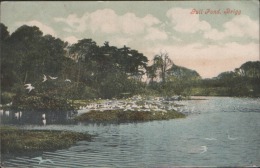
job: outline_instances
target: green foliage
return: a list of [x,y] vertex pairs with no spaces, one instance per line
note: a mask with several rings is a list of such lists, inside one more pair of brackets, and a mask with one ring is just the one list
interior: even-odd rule
[[61,97],[51,97],[48,95],[42,94],[39,94],[35,95],[22,95],[16,96],[13,98],[13,102],[12,109],[16,110],[39,111],[50,111],[48,110],[55,111],[64,111],[73,110],[73,108],[69,102],[65,99]]
[[14,93],[10,92],[4,92],[2,93],[1,94],[1,103],[0,104],[5,104],[10,103],[15,95]]
[[66,148],[81,140],[86,140],[90,141],[91,140],[91,136],[87,134],[72,132],[67,131],[39,130],[23,130],[13,127],[1,126],[0,129],[1,129],[0,133],[1,137],[1,152],[2,154],[13,153],[17,153],[21,154],[25,152],[29,152],[37,150],[40,151],[56,150],[59,149]]
[[184,114],[174,111],[174,110],[166,112],[161,112],[155,111],[157,112],[151,111],[150,112],[144,111],[133,111],[113,110],[106,110],[106,111],[99,112],[101,111],[91,111],[89,112],[76,117],[75,120],[80,121],[99,122],[134,122],[143,121],[162,120],[166,120],[178,118],[184,118],[185,116]]
[[145,87],[143,83],[138,81],[134,79],[128,79],[128,77],[126,74],[122,73],[118,73],[114,74],[108,74],[106,78],[103,79],[100,85],[100,94],[102,94],[102,97],[105,98],[110,98],[114,97],[119,98],[131,96],[138,93]]
[[162,52],[159,54],[154,56],[153,61],[153,65],[152,65],[147,69],[148,71],[148,77],[152,78],[152,82],[154,77],[158,76],[160,77],[163,84],[165,84],[166,80],[166,75],[169,68],[173,63],[171,59],[169,57],[168,53],[162,53]]
[[[16,104],[17,108],[23,103],[25,103],[22,108],[35,109],[36,107],[46,109],[55,107],[50,105],[42,106],[48,96],[58,106],[62,105],[67,106],[64,100],[69,99],[89,99],[103,97],[109,98],[122,96],[122,93],[126,93],[130,92],[131,95],[137,92],[140,87],[141,83],[138,79],[134,80],[137,76],[138,78],[144,74],[144,68],[149,60],[142,54],[125,46],[123,49],[112,46],[107,42],[103,46],[99,46],[91,39],[83,39],[79,41],[71,46],[61,40],[50,35],[43,36],[43,34],[38,27],[23,25],[10,35],[5,25],[1,24],[1,46],[2,52],[1,73],[1,88],[2,92],[6,91],[15,93]],[[29,94],[23,85],[30,82],[36,89],[31,92]],[[48,77],[49,75],[58,77],[58,80],[48,80],[42,83],[44,73]],[[10,98],[5,95],[1,95],[5,104]],[[64,79],[71,79],[71,83],[65,83]]]
[[224,72],[220,74],[215,78],[211,79],[205,79],[200,81],[200,83],[195,86],[192,90],[192,95],[196,95],[217,96],[237,96],[241,97],[242,96],[259,97],[260,95],[260,61],[257,61],[253,62],[247,62],[243,64],[240,68],[237,68],[233,71]]
[[32,85],[36,88],[29,92],[24,88],[27,88],[23,85],[19,84],[17,84],[14,86],[12,91],[17,94],[12,98],[13,105],[12,103],[12,109],[16,110],[39,111],[47,110],[50,111],[62,111],[73,110],[72,104],[67,100],[73,95],[74,91],[73,89],[75,85],[74,82],[67,82],[62,79],[51,80],[49,77],[48,80],[44,82],[40,80]]
[[180,79],[185,80],[191,80],[189,81],[201,79],[200,75],[195,71],[184,67],[178,66],[174,64],[173,64],[171,68],[168,71],[167,69],[168,80]]
[[[119,48],[109,45],[109,42],[105,42],[103,46],[98,46],[94,40],[90,39],[83,39],[70,46],[59,38],[52,37],[51,35],[43,35],[42,31],[37,27],[24,25],[20,27],[10,35],[6,26],[0,23],[1,47],[1,94],[1,103],[7,103],[14,98],[17,100],[14,108],[33,109],[37,108],[42,109],[61,109],[63,105],[65,109],[69,109],[69,104],[65,101],[79,99],[110,98],[121,98],[138,94],[144,94],[169,96],[174,94],[187,95],[193,94],[212,95],[245,96],[259,96],[260,61],[248,62],[235,69],[233,72],[225,72],[221,74],[216,78],[207,80],[202,80],[197,72],[180,66],[174,65],[167,53],[161,53],[155,56],[151,66],[147,66],[148,58],[137,51],[126,46]],[[43,74],[58,77],[58,79],[54,80],[49,79],[42,84]],[[29,82],[36,88],[29,93],[23,85]],[[150,81],[148,85],[140,81],[145,73]],[[70,79],[72,82],[64,82],[65,79]],[[44,106],[43,107],[43,103],[48,103]],[[53,102],[54,106],[49,103]]]
[[259,79],[260,77],[260,61],[256,61],[254,62],[251,61],[244,63],[240,68],[236,69],[235,68],[235,72],[238,76],[242,76],[251,78],[255,78]]
[[189,96],[191,93],[191,88],[197,84],[200,80],[201,78],[197,72],[183,67],[178,66],[172,63],[172,64],[171,68],[167,69],[166,74],[166,81],[165,83],[161,82],[155,82],[151,81],[149,84],[149,88],[158,92],[162,94],[160,95],[167,96],[178,95]]

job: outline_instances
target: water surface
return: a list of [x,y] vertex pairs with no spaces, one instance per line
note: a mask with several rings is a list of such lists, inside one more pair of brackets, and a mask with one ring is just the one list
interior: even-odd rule
[[[212,97],[206,97],[207,100],[198,100],[182,101],[178,103],[184,105],[180,110],[189,114],[187,118],[183,119],[176,119],[164,121],[157,121],[138,123],[110,124],[93,124],[81,123],[69,125],[50,125],[44,126],[26,125],[22,126],[27,129],[45,129],[70,130],[80,132],[87,132],[91,134],[98,134],[91,142],[81,141],[68,149],[58,150],[54,152],[44,152],[43,154],[31,157],[25,156],[5,161],[5,166],[14,166],[21,167],[25,166],[40,167],[125,167],[160,167],[183,166],[239,166],[260,165],[260,155],[259,151],[260,147],[260,99],[246,98]],[[37,160],[31,158],[41,156],[46,159],[51,159],[53,163],[50,162],[41,164]],[[206,146],[207,151],[204,151],[202,146]]]

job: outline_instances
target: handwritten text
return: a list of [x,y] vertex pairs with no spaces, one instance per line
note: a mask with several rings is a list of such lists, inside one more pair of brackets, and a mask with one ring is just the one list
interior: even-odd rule
[[241,14],[241,10],[227,8],[223,10],[224,9],[195,9],[195,8],[191,10],[190,14],[198,14],[203,15],[201,14],[210,15],[218,15],[222,14],[227,15],[233,14],[234,15],[239,15]]

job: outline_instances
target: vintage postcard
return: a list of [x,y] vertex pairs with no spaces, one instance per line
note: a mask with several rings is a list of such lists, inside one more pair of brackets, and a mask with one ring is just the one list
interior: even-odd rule
[[235,1],[88,1],[57,1],[53,2],[27,1],[16,2],[8,1],[1,2],[0,44],[1,64],[1,98],[0,106],[1,167],[66,167],[70,168],[91,167],[128,168],[151,167],[155,168],[188,167],[260,167],[260,71],[259,38],[259,0]]

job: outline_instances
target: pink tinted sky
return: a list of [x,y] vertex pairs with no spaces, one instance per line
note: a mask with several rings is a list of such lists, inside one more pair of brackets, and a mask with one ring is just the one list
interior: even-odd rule
[[[24,24],[31,26],[36,25],[42,30],[44,34],[50,34],[72,44],[83,38],[90,38],[97,42],[98,45],[103,45],[104,41],[109,41],[111,45],[119,47],[126,45],[141,52],[151,61],[154,55],[162,51],[166,51],[175,64],[195,70],[204,78],[214,77],[224,71],[231,71],[248,61],[255,61],[259,60],[259,1],[255,0],[249,1],[154,1],[124,1],[118,2],[114,1],[94,2],[64,2],[60,1],[56,2],[1,2],[1,22],[7,26],[10,33],[14,31],[20,26]],[[192,14],[193,10],[204,11],[200,14]],[[209,9],[212,12],[206,14]]]

